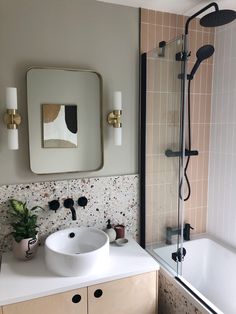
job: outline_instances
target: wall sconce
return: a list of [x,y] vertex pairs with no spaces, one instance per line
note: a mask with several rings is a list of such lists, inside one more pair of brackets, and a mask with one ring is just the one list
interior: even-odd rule
[[108,124],[113,126],[114,130],[114,144],[118,146],[121,146],[122,144],[122,125],[121,121],[122,109],[122,94],[120,91],[116,91],[115,93],[114,91],[114,97],[113,101],[114,109],[108,114],[107,119]]
[[19,113],[17,111],[17,89],[13,87],[7,87],[6,90],[6,112],[4,116],[4,121],[7,127],[8,131],[8,148],[11,150],[16,150],[19,148],[18,139],[18,126],[20,125],[21,121],[21,117]]

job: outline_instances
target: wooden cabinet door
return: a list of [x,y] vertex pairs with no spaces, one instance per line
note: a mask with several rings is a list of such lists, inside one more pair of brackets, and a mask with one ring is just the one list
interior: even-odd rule
[[87,288],[81,288],[83,289],[78,289],[63,293],[53,295],[45,297],[35,299],[28,301],[21,302],[5,306],[3,306],[3,314],[87,314]]
[[4,313],[2,311],[2,307],[0,307],[0,314]]
[[88,314],[156,314],[157,296],[157,279],[156,272],[152,272],[126,278],[92,286],[88,287]]

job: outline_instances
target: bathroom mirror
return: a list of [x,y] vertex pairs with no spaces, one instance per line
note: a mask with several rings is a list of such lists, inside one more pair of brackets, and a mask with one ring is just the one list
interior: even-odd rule
[[95,171],[101,169],[103,165],[103,147],[102,124],[102,77],[96,72],[88,70],[56,68],[43,68],[35,67],[27,70],[27,92],[29,135],[30,169],[37,174],[88,171]]

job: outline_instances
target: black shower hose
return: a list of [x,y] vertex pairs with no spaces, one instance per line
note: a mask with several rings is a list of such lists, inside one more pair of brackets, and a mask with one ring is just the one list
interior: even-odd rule
[[[191,110],[190,98],[191,84],[191,79],[189,79],[188,82],[187,100],[188,112],[188,150],[191,151]],[[190,198],[191,192],[191,186],[188,178],[187,171],[189,164],[190,158],[190,154],[187,158],[186,163],[184,169],[184,177],[187,184],[187,195],[184,199],[184,201],[186,201]],[[183,178],[182,177],[179,186],[179,196],[181,200],[183,200],[182,191]]]

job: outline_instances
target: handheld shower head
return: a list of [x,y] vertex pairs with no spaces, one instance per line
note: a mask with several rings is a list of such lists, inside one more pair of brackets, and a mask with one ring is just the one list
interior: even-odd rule
[[215,49],[214,48],[212,45],[205,45],[198,49],[198,50],[196,54],[197,59],[191,72],[189,76],[190,78],[190,80],[192,80],[197,70],[201,63],[201,62],[210,57],[213,55]]
[[216,27],[224,25],[229,23],[235,20],[236,18],[236,11],[232,10],[217,10],[207,14],[200,19],[200,25],[204,27]]

